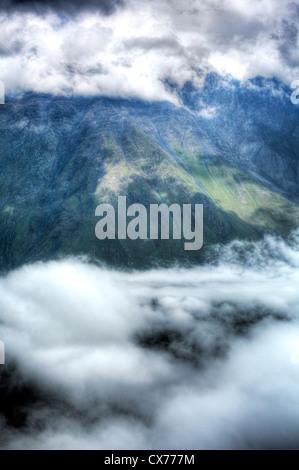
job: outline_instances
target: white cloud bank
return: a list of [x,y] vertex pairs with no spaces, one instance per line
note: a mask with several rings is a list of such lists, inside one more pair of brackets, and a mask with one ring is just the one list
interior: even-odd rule
[[39,14],[34,10],[1,11],[0,28],[0,78],[5,82],[8,94],[26,90],[59,94],[68,93],[130,97],[139,97],[151,100],[173,99],[162,83],[168,77],[180,85],[189,80],[199,86],[206,71],[214,70],[222,74],[229,73],[241,80],[260,75],[267,77],[275,76],[288,85],[299,76],[298,34],[299,8],[298,4],[279,0],[245,0],[241,1],[195,0],[187,3],[183,0],[159,1],[130,0],[109,15],[80,8],[77,15],[62,16],[47,10]]
[[[269,239],[266,244],[251,245],[251,256],[245,265],[225,263],[227,256],[249,249],[249,245],[236,244],[224,251],[223,260],[218,266],[209,266],[188,270],[164,270],[135,273],[111,272],[74,260],[31,265],[14,272],[0,280],[0,310],[1,338],[6,344],[7,364],[0,385],[12,395],[17,388],[21,394],[24,382],[30,383],[33,390],[37,390],[41,401],[22,404],[28,414],[25,430],[17,429],[2,420],[1,449],[130,449],[297,448],[299,440],[299,368],[297,359],[299,334],[299,250]],[[11,404],[2,403],[7,413]],[[271,251],[276,260],[270,261]]]

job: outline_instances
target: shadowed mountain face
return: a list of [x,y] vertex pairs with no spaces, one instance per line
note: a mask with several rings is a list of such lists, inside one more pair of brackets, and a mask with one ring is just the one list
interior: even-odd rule
[[[187,83],[182,89],[173,89],[185,105],[180,107],[167,103],[150,103],[128,100],[114,100],[107,98],[70,98],[28,94],[18,101],[10,101],[0,108],[0,166],[1,170],[0,235],[1,250],[0,265],[2,270],[15,267],[27,262],[71,254],[86,254],[115,265],[142,267],[156,264],[164,265],[176,260],[185,263],[202,261],[207,255],[207,249],[211,244],[239,238],[256,239],[269,231],[285,236],[297,225],[299,192],[299,132],[299,110],[290,101],[290,90],[279,83],[258,78],[243,86],[231,79],[209,74],[202,90],[197,90]],[[197,252],[185,252],[183,241],[145,241],[113,240],[99,241],[95,236],[95,208],[99,203],[110,202],[117,208],[117,196],[127,196],[128,204],[141,203],[148,207],[154,203],[202,203],[204,207],[204,248]]]

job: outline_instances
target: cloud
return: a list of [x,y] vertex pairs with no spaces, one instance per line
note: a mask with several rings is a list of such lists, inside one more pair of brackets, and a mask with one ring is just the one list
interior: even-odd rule
[[99,11],[103,14],[109,15],[114,12],[117,7],[124,4],[124,0],[87,0],[83,2],[79,0],[7,0],[0,0],[0,9],[6,11],[32,11],[38,14],[44,13],[48,11],[55,11],[60,14],[65,13],[71,15],[78,14],[79,11],[86,10]]
[[181,87],[187,81],[193,82],[195,86],[201,86],[203,78],[208,71],[216,71],[221,74],[229,73],[242,81],[260,75],[268,78],[275,76],[288,85],[299,76],[298,41],[298,10],[296,4],[277,0],[261,0],[238,2],[232,0],[221,2],[214,0],[184,2],[177,0],[166,2],[135,0],[128,2],[101,2],[91,1],[81,8],[82,2],[62,0],[53,3],[53,7],[40,10],[33,7],[40,2],[25,2],[29,5],[24,9],[19,2],[4,3],[0,23],[0,58],[1,78],[5,83],[8,94],[30,90],[58,94],[105,95],[109,96],[134,97],[150,100],[175,100],[170,91],[165,89],[164,83],[167,78]]
[[0,280],[0,310],[1,340],[5,341],[7,364],[0,370],[2,402],[1,449],[63,449],[127,449],[298,448],[299,414],[297,404],[299,389],[299,369],[295,357],[298,352],[299,324],[298,269],[299,265],[298,234],[294,234],[293,246],[271,238],[257,244],[237,242],[219,249],[217,265],[189,269],[154,270],[141,273],[108,271],[76,259],[30,265],[12,273]]
[[217,113],[216,107],[207,107],[209,108],[204,108],[200,111],[198,112],[198,116],[199,116],[205,119],[210,119],[214,118]]
[[168,51],[169,53],[180,54],[184,55],[184,50],[175,37],[171,38],[165,37],[166,38],[160,37],[153,38],[141,37],[134,37],[123,42],[122,47],[123,50],[140,50],[145,53],[154,50]]

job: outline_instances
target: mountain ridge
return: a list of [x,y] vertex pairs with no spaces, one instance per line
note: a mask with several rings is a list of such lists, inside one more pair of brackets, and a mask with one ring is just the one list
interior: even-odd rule
[[[44,260],[67,255],[86,255],[113,265],[140,267],[173,263],[197,263],[206,260],[205,249],[193,254],[184,254],[181,241],[98,241],[95,237],[95,207],[102,202],[116,203],[118,195],[127,195],[128,204],[141,203],[147,207],[152,203],[204,203],[204,243],[206,248],[215,243],[224,243],[236,238],[257,239],[267,232],[286,236],[298,224],[298,169],[297,147],[298,108],[287,101],[287,87],[277,82],[274,94],[264,86],[244,87],[231,80],[224,86],[222,77],[211,74],[200,91],[187,84],[176,90],[184,106],[179,107],[169,102],[150,102],[102,97],[57,97],[45,94],[26,93],[20,100],[7,101],[0,109],[0,162],[1,176],[0,235],[1,251],[0,266],[2,270],[37,260]],[[200,115],[203,109],[208,111],[214,108],[214,113],[207,118]],[[279,141],[284,136],[288,143]]]

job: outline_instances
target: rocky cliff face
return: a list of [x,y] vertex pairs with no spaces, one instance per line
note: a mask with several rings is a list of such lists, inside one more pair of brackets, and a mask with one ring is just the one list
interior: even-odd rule
[[[186,263],[204,260],[208,245],[237,238],[257,238],[270,231],[285,235],[298,224],[297,204],[299,198],[298,171],[298,108],[290,103],[289,90],[279,83],[258,78],[244,86],[229,78],[223,78],[210,74],[202,90],[196,90],[189,84],[173,91],[181,97],[183,106],[176,106],[170,103],[152,103],[104,98],[70,98],[28,94],[18,101],[11,100],[0,108],[0,180],[1,188],[0,217],[1,269],[11,268],[30,261],[50,259],[60,255],[83,254],[117,265],[140,267],[156,264],[168,264],[176,260]],[[183,241],[98,241],[95,236],[95,207],[102,202],[109,202],[115,205],[119,195],[126,195],[129,204],[140,202],[147,207],[153,203],[204,203],[204,249],[198,252],[184,252]]]

